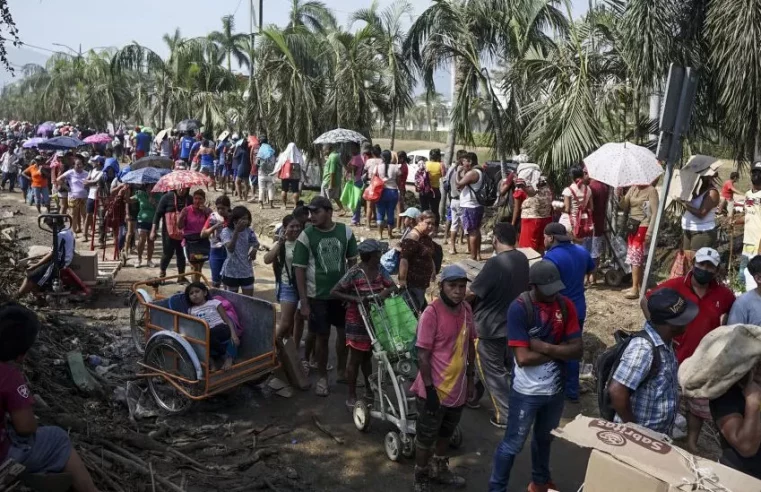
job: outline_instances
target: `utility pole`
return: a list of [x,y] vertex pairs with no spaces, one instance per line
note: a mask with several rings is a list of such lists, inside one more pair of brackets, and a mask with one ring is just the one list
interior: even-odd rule
[[[254,0],[249,0],[250,14],[250,65],[248,95],[248,104],[251,105],[251,111],[249,124],[255,126],[258,131],[261,120],[261,106],[255,80],[255,39],[257,34],[261,34],[263,27],[263,0],[259,0],[259,5],[258,18],[254,4]],[[254,30],[258,26],[258,31]],[[254,97],[257,100],[254,102]]]

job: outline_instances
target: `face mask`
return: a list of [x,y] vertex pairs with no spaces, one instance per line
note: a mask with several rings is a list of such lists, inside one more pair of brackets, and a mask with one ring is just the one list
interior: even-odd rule
[[715,275],[713,272],[696,267],[694,267],[692,272],[693,276],[697,283],[701,285],[705,285],[709,283],[714,279]]
[[459,303],[456,303],[446,296],[446,295],[443,290],[444,289],[440,289],[440,297],[443,302],[449,307],[452,308],[456,307]]

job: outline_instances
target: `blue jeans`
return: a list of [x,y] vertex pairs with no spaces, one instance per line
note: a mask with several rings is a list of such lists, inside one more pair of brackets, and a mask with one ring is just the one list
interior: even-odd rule
[[[575,400],[579,399],[579,384],[580,362],[579,360],[570,360],[566,362],[566,375],[565,394],[568,399]],[[583,331],[585,320],[580,318],[579,322],[580,332]]]
[[507,427],[503,441],[498,445],[494,456],[492,472],[489,482],[489,492],[507,492],[510,474],[516,457],[521,451],[533,424],[534,431],[531,446],[532,472],[532,481],[539,486],[549,483],[551,479],[549,466],[552,437],[551,431],[559,425],[564,405],[564,395],[562,391],[554,395],[524,395],[512,390],[510,394]]
[[379,226],[383,224],[385,218],[386,225],[395,226],[395,216],[394,218],[395,211],[399,198],[399,191],[395,189],[384,188],[381,196],[376,205],[376,221]]
[[225,246],[217,248],[210,248],[209,260],[210,270],[211,268],[212,283],[216,286],[221,285],[222,278],[221,271],[223,264],[227,257],[227,252]]

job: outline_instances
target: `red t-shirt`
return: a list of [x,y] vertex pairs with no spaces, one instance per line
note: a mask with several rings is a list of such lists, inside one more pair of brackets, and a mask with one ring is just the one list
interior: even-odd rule
[[596,180],[591,180],[589,187],[592,193],[593,213],[593,219],[595,234],[595,236],[602,236],[606,230],[606,219],[607,205],[609,197],[609,187],[605,184]]
[[677,277],[663,282],[647,292],[646,297],[650,296],[653,291],[663,288],[669,288],[678,292],[683,298],[696,304],[699,308],[699,315],[688,325],[684,334],[675,338],[677,359],[680,364],[694,353],[701,340],[711,331],[721,326],[721,317],[729,312],[735,300],[734,293],[727,287],[715,281],[711,282],[705,296],[699,298],[692,288],[691,282],[692,278],[691,272],[684,277]]
[[724,182],[722,187],[721,190],[721,197],[727,200],[732,200],[734,196],[733,193],[732,188],[734,184],[732,180],[730,179]]
[[24,409],[32,406],[34,401],[25,379],[20,370],[11,364],[0,362],[0,464],[4,461],[8,454],[10,444],[7,433],[5,414]]

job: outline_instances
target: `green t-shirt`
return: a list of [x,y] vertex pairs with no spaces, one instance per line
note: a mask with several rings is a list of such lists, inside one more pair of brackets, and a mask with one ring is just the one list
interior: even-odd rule
[[311,226],[309,226],[301,233],[296,242],[293,253],[293,267],[306,268],[307,284],[307,297],[317,299],[329,299],[331,290],[341,279],[346,271],[346,260],[353,259],[358,256],[356,239],[351,229],[343,223],[334,223],[334,227],[328,231],[323,231]]
[[[332,152],[329,156],[324,166],[322,184],[324,188],[332,188],[339,189],[341,186],[341,171],[340,156],[338,152]],[[331,173],[332,175],[332,184],[331,181]]]
[[[150,194],[140,189],[139,191],[135,192],[134,196],[137,200],[139,204],[139,212],[137,218],[139,222],[153,222],[158,202],[161,198],[162,194],[158,193],[154,193]],[[152,202],[150,198],[152,195]]]

